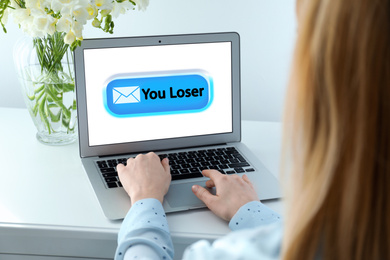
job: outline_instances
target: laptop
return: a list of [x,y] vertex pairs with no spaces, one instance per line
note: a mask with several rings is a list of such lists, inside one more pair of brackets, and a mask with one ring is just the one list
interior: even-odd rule
[[193,184],[204,186],[207,179],[200,172],[205,169],[216,169],[225,174],[246,174],[253,183],[261,200],[280,198],[279,182],[241,141],[240,92],[240,47],[239,36],[236,32],[217,33],[96,39],[85,39],[74,53],[78,117],[80,155],[84,169],[89,178],[105,216],[112,220],[124,218],[131,205],[130,200],[118,178],[116,168],[117,163],[126,163],[127,158],[151,151],[156,152],[161,158],[168,157],[171,165],[172,183],[163,203],[166,213],[206,207],[190,190]]

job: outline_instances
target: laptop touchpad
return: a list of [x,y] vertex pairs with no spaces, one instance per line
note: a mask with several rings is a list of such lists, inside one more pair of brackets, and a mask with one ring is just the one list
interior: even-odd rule
[[[199,181],[197,182],[183,183],[175,184],[171,184],[169,191],[166,195],[165,198],[170,206],[173,208],[179,207],[196,208],[201,207],[206,205],[196,197],[192,191],[192,186],[195,184],[200,186],[205,187],[205,181]],[[211,193],[215,195],[215,188],[211,189],[206,188],[211,192]]]

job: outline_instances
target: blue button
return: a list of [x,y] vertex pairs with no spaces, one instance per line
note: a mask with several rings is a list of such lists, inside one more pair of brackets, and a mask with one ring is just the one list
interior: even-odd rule
[[107,111],[111,114],[117,117],[127,117],[149,115],[188,113],[201,112],[208,108],[212,101],[212,79],[210,77],[195,73],[186,74],[159,76],[131,77],[120,78],[114,79],[108,83],[104,93],[105,106]]

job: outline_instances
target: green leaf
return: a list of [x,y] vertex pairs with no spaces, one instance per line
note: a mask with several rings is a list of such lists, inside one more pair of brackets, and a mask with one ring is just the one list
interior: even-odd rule
[[48,106],[46,101],[48,100],[45,100],[44,105],[44,113],[46,114],[44,114],[47,119],[49,116]]
[[[30,96],[27,94],[28,99],[31,101],[35,100],[35,96],[39,93],[44,89],[44,85],[42,85],[42,86],[34,90],[34,94],[31,96]],[[42,96],[43,93],[42,92],[40,96]]]
[[75,85],[71,83],[65,83],[67,84],[63,84],[63,92],[73,92],[75,89]]
[[0,3],[0,23],[2,27],[4,33],[7,33],[7,31],[4,24],[3,24],[2,20],[4,16],[4,12],[5,12],[7,8],[11,8],[10,5],[10,0],[1,0]]
[[48,86],[52,92],[53,94],[53,95],[57,96],[58,94],[63,92],[63,84],[48,84]]
[[67,110],[67,109],[63,104],[61,99],[57,98],[49,88],[48,87],[44,90],[46,90],[46,92],[49,96],[55,103],[56,104],[64,110],[63,112],[67,115],[71,113]]
[[31,101],[33,101],[35,99],[35,95],[30,96],[27,94],[26,94],[28,99]]
[[79,40],[77,40],[73,42],[70,47],[71,51],[73,51],[79,46],[81,46],[81,41]]
[[58,109],[59,107],[55,104],[49,104],[48,107],[48,109],[51,121],[54,122],[59,122],[61,117],[62,109],[60,108],[57,114],[53,113],[52,110],[54,108]]
[[42,86],[34,90],[35,95],[36,94],[40,92],[44,89],[45,86],[43,84]]
[[40,100],[45,93],[45,92],[42,91],[36,99],[36,103],[32,111],[33,111],[35,117],[37,115],[39,104],[40,106]]
[[58,71],[63,71],[63,69],[61,61],[70,46],[64,43],[64,37],[65,33],[59,32],[55,32],[54,35],[48,35],[42,38],[35,38],[33,42],[35,47],[42,73],[46,73],[49,75],[58,75]]
[[32,110],[32,112],[35,118],[37,116],[38,110],[38,103],[36,103],[36,104]]
[[[71,55],[69,50],[74,50],[76,47],[81,45],[81,41],[77,40],[71,45],[65,44],[64,39],[65,33],[59,32],[55,32],[54,34],[39,38],[34,38],[33,42],[41,70],[42,77],[41,82],[47,82],[35,90],[35,96],[29,96],[30,101],[35,99],[36,103],[32,111],[35,115],[39,114],[43,123],[50,133],[54,131],[50,124],[60,122],[69,129],[70,120],[72,115],[71,111],[76,108],[76,101],[67,109],[63,103],[63,93],[75,91],[75,87],[73,74],[71,66],[73,62],[73,56]],[[48,14],[56,18],[60,13],[49,12]],[[109,22],[113,17],[108,17]],[[109,23],[109,27],[113,27]],[[65,63],[61,63],[63,59]]]
[[62,108],[63,111],[62,111],[65,118],[70,119],[71,115],[71,113],[69,109],[65,108],[66,109]]
[[74,132],[75,128],[75,125],[72,126],[74,127],[68,127],[67,132],[67,133]]
[[70,118],[64,117],[62,117],[62,122],[63,126],[66,126],[64,127],[69,128]]
[[46,94],[41,101],[39,103],[39,114],[42,121],[45,125],[45,127],[48,131],[50,135],[51,133],[51,128],[50,123],[45,113],[44,109],[46,101]]

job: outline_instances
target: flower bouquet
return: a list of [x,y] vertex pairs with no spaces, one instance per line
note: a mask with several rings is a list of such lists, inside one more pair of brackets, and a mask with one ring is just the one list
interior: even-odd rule
[[37,128],[37,139],[46,144],[64,144],[73,142],[77,139],[75,87],[72,51],[80,45],[83,38],[83,30],[89,21],[92,26],[112,35],[114,27],[114,19],[123,14],[138,7],[138,10],[145,10],[150,0],[55,0],[51,1],[45,0],[0,0],[0,22],[2,29],[6,33],[6,24],[10,16],[29,37],[18,42],[14,48],[14,60],[24,90],[26,105]]

